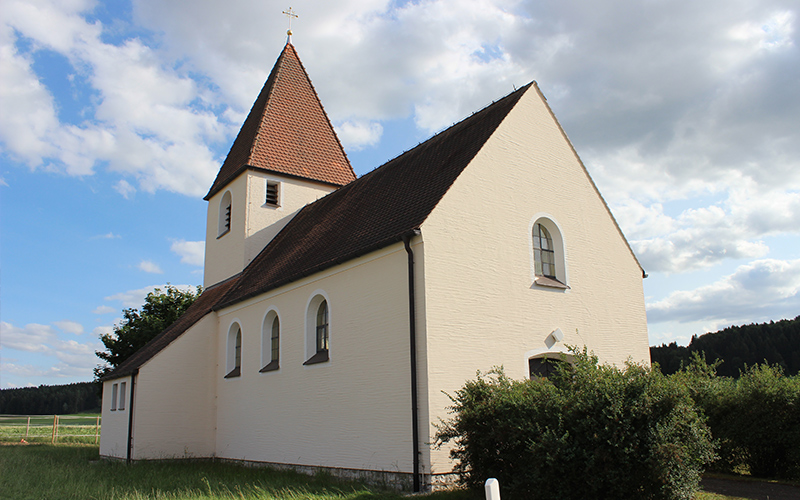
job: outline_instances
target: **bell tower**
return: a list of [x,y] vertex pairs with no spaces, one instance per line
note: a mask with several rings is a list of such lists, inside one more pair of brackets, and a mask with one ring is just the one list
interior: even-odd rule
[[288,40],[239,132],[209,192],[204,198],[208,203],[204,286],[210,286],[241,272],[297,212],[308,204],[357,178],[294,47]]

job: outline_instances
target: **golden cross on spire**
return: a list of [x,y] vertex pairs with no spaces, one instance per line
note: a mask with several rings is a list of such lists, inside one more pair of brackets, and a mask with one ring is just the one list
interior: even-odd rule
[[286,15],[288,19],[288,24],[289,24],[287,32],[287,36],[292,36],[291,25],[292,18],[298,18],[299,16],[293,11],[292,7],[288,7],[290,8],[287,10],[282,11],[282,14]]

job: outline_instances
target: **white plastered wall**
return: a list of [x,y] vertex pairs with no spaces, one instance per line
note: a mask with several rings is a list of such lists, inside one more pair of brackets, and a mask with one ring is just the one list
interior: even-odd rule
[[190,328],[140,368],[136,381],[133,459],[143,459],[212,457],[214,453],[215,398],[216,338],[217,324],[216,313],[210,313]]
[[[127,443],[129,416],[131,377],[129,376],[103,382],[102,403],[102,420],[100,444],[100,455],[106,457],[127,458]],[[117,399],[113,404],[114,410],[112,410],[112,387],[117,384],[117,392],[122,383],[126,383],[124,410],[117,409],[119,402],[119,394],[117,393]]]
[[[208,287],[224,280],[242,271],[251,261],[300,209],[334,190],[333,186],[288,177],[255,170],[246,170],[222,190],[208,200],[204,280],[204,286]],[[219,238],[218,233],[219,206],[226,191],[231,191],[232,201],[231,230]],[[266,205],[266,184],[268,180],[280,183],[279,206]]]
[[[586,346],[604,362],[622,364],[628,359],[650,363],[641,271],[593,185],[535,86],[528,90],[422,226],[425,249],[425,271],[429,398],[432,422],[446,415],[445,407],[451,403],[442,392],[454,393],[467,379],[501,365],[509,376],[519,379],[528,377],[528,356],[567,349],[566,345]],[[537,216],[549,215],[561,229],[565,247],[568,291],[533,285],[531,269],[531,227]],[[445,449],[433,452],[433,472],[445,472],[453,466]],[[558,327],[564,334],[563,341],[553,344],[548,337]]]
[[[216,378],[218,395],[216,452],[218,457],[303,465],[411,473],[412,463],[407,262],[403,245],[399,243],[220,311]],[[329,308],[330,339],[329,362],[303,366],[307,358],[306,309],[317,292],[327,297]],[[280,370],[262,373],[261,329],[265,315],[272,309],[280,313]],[[227,333],[233,321],[239,323],[243,332],[241,377],[224,379],[224,361]]]

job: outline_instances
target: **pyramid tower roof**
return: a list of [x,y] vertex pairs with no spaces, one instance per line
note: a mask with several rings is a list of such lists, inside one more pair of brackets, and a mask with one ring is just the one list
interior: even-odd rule
[[336,186],[341,186],[353,181],[356,177],[315,90],[292,44],[287,42],[239,132],[205,200],[209,199],[245,170],[254,169],[315,181]]

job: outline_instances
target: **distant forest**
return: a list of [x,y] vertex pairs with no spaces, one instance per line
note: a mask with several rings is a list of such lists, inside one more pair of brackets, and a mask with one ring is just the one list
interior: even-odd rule
[[783,367],[785,375],[794,375],[800,373],[800,315],[794,319],[768,323],[734,326],[715,332],[693,337],[688,346],[679,346],[674,342],[650,348],[652,362],[658,363],[663,373],[672,374],[679,370],[682,365],[687,365],[693,352],[704,353],[706,361],[710,364],[717,360],[723,360],[717,369],[718,375],[736,378],[745,367],[766,363]]
[[46,386],[8,389],[0,390],[0,414],[29,415],[60,415],[89,412],[99,412],[101,407],[101,399],[99,386],[92,382],[84,382],[65,385]]

